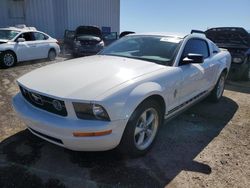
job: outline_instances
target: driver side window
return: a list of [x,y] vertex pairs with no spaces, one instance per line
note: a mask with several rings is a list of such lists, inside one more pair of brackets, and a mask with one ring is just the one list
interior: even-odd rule
[[35,40],[33,35],[32,32],[28,32],[20,34],[16,40],[19,38],[24,38],[26,42],[27,41],[34,41]]
[[[201,39],[196,38],[192,38],[194,39],[191,39],[187,42],[182,54],[181,59],[181,60],[186,57],[190,53],[194,54],[198,54],[203,55],[204,59],[208,58],[210,55],[208,45],[206,41]],[[181,61],[180,64],[181,65],[182,65]]]

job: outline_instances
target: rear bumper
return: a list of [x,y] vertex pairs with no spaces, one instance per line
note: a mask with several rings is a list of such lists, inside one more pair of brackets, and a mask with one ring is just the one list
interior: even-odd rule
[[[72,150],[81,151],[103,151],[112,149],[116,147],[119,143],[126,125],[126,120],[122,120],[107,122],[101,121],[77,120],[59,116],[42,110],[35,107],[25,101],[21,94],[17,94],[13,99],[12,103],[15,110],[19,116],[26,124],[31,132],[35,135],[43,139],[55,144]],[[73,132],[99,132],[106,131],[108,130],[112,130],[112,133],[104,136],[78,137],[73,136]]]

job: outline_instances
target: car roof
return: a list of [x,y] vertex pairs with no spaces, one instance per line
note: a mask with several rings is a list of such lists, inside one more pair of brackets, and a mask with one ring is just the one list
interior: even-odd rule
[[161,32],[150,32],[148,33],[141,33],[129,34],[129,36],[143,36],[141,35],[148,36],[158,36],[165,37],[163,36],[168,37],[173,37],[181,39],[183,39],[188,36],[190,36],[200,38],[205,38],[207,39],[205,35],[206,34],[199,33],[195,33],[189,34],[191,33],[186,34],[182,33],[177,33]]
[[178,33],[162,32],[150,32],[146,33],[141,33],[129,34],[130,36],[134,35],[132,36],[139,36],[143,35],[148,36],[163,36],[174,37],[183,39],[186,35],[187,34]]
[[4,28],[0,28],[2,30],[12,30],[21,32],[32,31],[37,31],[35,27],[28,27],[25,25],[15,25],[17,26],[12,26]]

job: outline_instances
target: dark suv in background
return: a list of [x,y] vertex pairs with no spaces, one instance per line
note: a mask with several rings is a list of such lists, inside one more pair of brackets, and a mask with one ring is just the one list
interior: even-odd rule
[[71,52],[74,57],[82,56],[91,55],[97,54],[100,50],[102,50],[104,46],[104,43],[101,30],[97,27],[93,26],[80,26],[74,31],[67,30],[65,31],[64,40],[64,50],[69,51]]
[[232,58],[232,62],[230,71],[229,75],[229,79],[234,80],[248,80],[249,78],[250,64],[250,35],[245,29],[237,27],[219,27],[217,28],[213,28],[209,29],[205,32],[207,37],[208,38],[214,42],[221,48],[227,49],[231,54]]

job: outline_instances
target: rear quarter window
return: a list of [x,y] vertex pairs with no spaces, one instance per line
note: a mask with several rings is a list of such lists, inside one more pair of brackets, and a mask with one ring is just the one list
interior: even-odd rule
[[220,52],[220,50],[217,45],[212,42],[211,41],[212,53],[215,54]]
[[33,33],[35,40],[47,40],[49,37],[41,33],[34,32],[36,33]]

